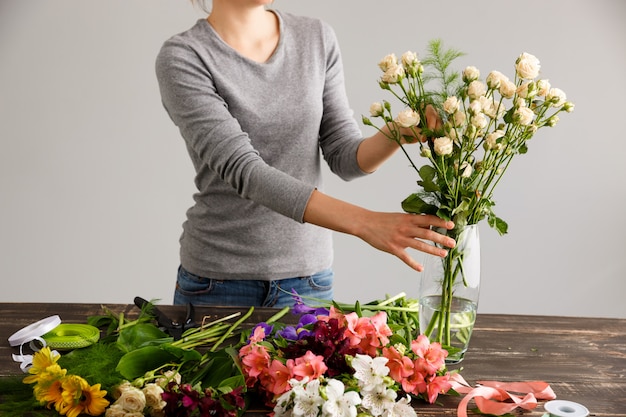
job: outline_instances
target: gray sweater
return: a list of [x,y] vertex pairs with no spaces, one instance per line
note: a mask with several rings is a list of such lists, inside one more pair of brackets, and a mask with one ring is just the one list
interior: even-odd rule
[[313,189],[322,189],[320,162],[322,155],[334,173],[347,181],[365,174],[358,167],[355,154],[362,137],[347,100],[340,52],[334,32],[328,25],[316,19],[277,12],[280,24],[280,40],[272,57],[266,63],[257,63],[242,56],[224,42],[205,19],[198,20],[192,28],[167,40],[156,58],[156,69],[163,105],[183,137],[196,172],[194,204],[188,211],[181,238],[181,265],[193,274],[219,279],[250,279],[271,280],[313,274],[332,265],[332,236],[329,230],[302,222],[304,211]]

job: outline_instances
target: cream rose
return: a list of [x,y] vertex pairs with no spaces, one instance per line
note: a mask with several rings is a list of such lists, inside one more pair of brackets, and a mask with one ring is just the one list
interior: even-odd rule
[[[482,105],[482,101],[479,97],[479,99],[472,101],[469,106],[469,113],[475,115],[481,113],[483,108]],[[483,97],[485,96],[480,96]]]
[[498,89],[503,81],[508,80],[508,79],[505,75],[498,71],[493,70],[489,73],[486,79],[487,86],[491,89]]
[[450,96],[444,101],[443,106],[443,110],[448,114],[453,114],[459,109],[460,103],[457,97],[455,96]]
[[126,411],[118,404],[114,404],[107,408],[105,413],[105,417],[125,417],[126,415]]
[[406,67],[413,67],[419,65],[419,61],[416,53],[411,51],[407,51],[401,56],[401,60],[402,64]]
[[469,178],[473,172],[473,168],[471,164],[466,161],[462,163],[460,169],[461,173],[461,177],[465,178]]
[[142,412],[146,406],[146,399],[144,393],[139,389],[135,387],[130,387],[121,392],[122,393],[115,403],[120,405],[128,412]]
[[488,120],[484,113],[480,113],[471,117],[471,119],[470,123],[478,129],[482,129],[486,128],[488,124]]
[[384,107],[382,103],[378,102],[373,102],[370,106],[369,110],[372,117],[378,117],[383,115],[384,111]]
[[413,110],[409,108],[399,112],[397,116],[394,120],[395,123],[401,127],[406,128],[412,127],[417,125],[420,121],[420,117],[418,113]]
[[529,108],[524,106],[520,106],[515,110],[514,115],[514,119],[518,124],[523,125],[529,125],[532,123],[534,116],[534,112]]
[[538,59],[533,55],[532,55],[525,52],[520,55],[516,61],[516,71],[519,77],[523,79],[532,79],[536,78],[539,74],[540,68],[540,63]]
[[394,67],[398,65],[398,61],[396,55],[392,53],[386,56],[380,61],[378,65],[380,69],[384,72],[387,72],[388,68]]
[[500,94],[504,97],[509,99],[513,97],[515,93],[516,89],[516,87],[515,83],[509,80],[506,80],[501,82],[499,90]]
[[154,383],[150,383],[145,386],[142,390],[145,396],[146,406],[150,407],[153,409],[159,410],[163,408],[166,404],[162,399],[161,395],[164,391],[161,387]]
[[486,85],[482,82],[477,80],[474,80],[469,84],[468,89],[468,96],[473,100],[477,99],[482,96],[486,94],[487,89]]
[[458,111],[454,113],[454,119],[453,117],[454,123],[454,125],[458,127],[464,125],[466,121],[466,116],[465,112],[461,111]]
[[434,140],[434,150],[437,155],[443,156],[451,154],[453,150],[453,142],[450,138],[443,136],[445,137],[439,137]]
[[485,149],[490,150],[498,150],[502,147],[501,146],[497,141],[499,139],[504,136],[504,131],[500,130],[495,130],[486,136],[485,139],[484,145]]
[[465,82],[468,83],[472,81],[477,80],[480,76],[480,72],[476,67],[472,66],[468,66],[463,70],[462,77]]
[[550,102],[550,104],[554,107],[560,107],[564,105],[566,101],[566,95],[561,89],[555,88],[551,88],[547,94],[546,97],[546,101]]
[[548,80],[544,79],[540,80],[538,80],[536,84],[537,88],[537,96],[541,97],[545,97],[548,93],[551,87],[551,86]]
[[404,69],[401,65],[397,65],[390,66],[385,72],[382,77],[382,81],[389,84],[394,84],[399,82],[403,78],[405,74]]

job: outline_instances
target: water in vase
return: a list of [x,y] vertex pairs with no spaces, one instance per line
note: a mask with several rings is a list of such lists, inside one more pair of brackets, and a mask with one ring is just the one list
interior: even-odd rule
[[461,361],[467,349],[475,321],[477,308],[476,303],[466,299],[453,297],[450,313],[449,322],[449,329],[445,328],[446,319],[441,315],[441,296],[437,295],[422,297],[420,303],[419,310],[420,332],[427,335],[432,342],[440,342],[444,348],[448,350],[449,355],[446,359],[446,363],[457,363]]

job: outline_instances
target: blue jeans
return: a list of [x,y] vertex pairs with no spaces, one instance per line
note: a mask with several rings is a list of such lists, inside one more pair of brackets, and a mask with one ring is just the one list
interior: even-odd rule
[[293,305],[294,301],[289,292],[295,290],[299,295],[328,300],[332,300],[333,294],[333,282],[334,274],[331,268],[309,276],[290,278],[272,281],[250,280],[223,280],[200,277],[187,271],[181,266],[178,270],[177,282],[174,297],[174,304],[178,305],[190,303],[194,305],[271,307],[280,308]]

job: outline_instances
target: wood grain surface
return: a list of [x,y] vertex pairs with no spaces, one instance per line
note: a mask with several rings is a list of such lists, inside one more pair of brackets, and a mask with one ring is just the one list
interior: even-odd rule
[[[541,380],[549,383],[559,399],[576,402],[587,407],[593,417],[626,417],[626,319],[479,314],[465,360],[451,369],[460,369],[461,374],[471,385],[481,380],[495,380],[507,382]],[[89,316],[102,314],[102,305],[88,304],[0,303],[0,376],[20,375],[21,371],[10,355],[19,352],[18,348],[9,346],[8,339],[14,332],[28,325],[51,315],[59,315],[64,323],[84,323]],[[460,397],[440,396],[440,404],[430,405],[420,402],[415,404],[420,417],[456,416]],[[201,321],[203,316],[221,317],[237,311],[248,310],[228,307],[212,308],[195,307],[195,321]],[[109,304],[105,306],[116,312],[123,312],[130,317],[135,317],[139,310],[132,305]],[[258,308],[247,322],[251,325],[263,320],[277,311],[272,309]],[[159,305],[160,309],[173,318],[183,318],[185,312],[183,307]],[[532,412],[516,410],[516,416],[540,417],[545,413],[542,402]],[[264,416],[268,410],[258,409],[249,411],[249,416]]]

